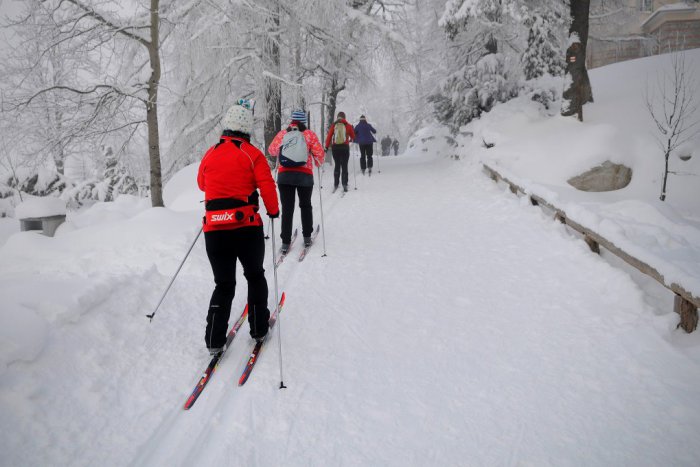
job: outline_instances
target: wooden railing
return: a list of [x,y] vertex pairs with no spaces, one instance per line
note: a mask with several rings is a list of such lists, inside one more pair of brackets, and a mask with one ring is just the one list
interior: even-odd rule
[[538,206],[543,206],[554,212],[554,218],[565,224],[582,235],[585,241],[593,252],[599,254],[601,246],[647,276],[651,277],[675,294],[674,309],[680,316],[680,322],[678,326],[690,333],[696,329],[698,324],[698,307],[700,307],[700,298],[696,295],[675,283],[668,284],[663,276],[657,269],[625,252],[614,244],[597,233],[568,218],[565,212],[545,200],[541,197],[531,193],[504,177],[495,170],[484,164],[484,169],[495,183],[501,181],[508,185],[512,193],[529,197],[531,204]]

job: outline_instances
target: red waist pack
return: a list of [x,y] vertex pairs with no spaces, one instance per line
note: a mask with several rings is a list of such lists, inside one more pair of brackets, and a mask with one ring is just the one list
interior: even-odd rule
[[242,207],[219,210],[211,211],[206,211],[204,222],[206,226],[213,227],[226,226],[230,229],[248,226],[258,226],[262,225],[262,220],[255,210],[254,206],[248,205]]

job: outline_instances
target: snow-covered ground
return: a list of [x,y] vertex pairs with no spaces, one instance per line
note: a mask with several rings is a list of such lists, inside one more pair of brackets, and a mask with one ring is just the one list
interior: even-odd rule
[[[285,385],[280,391],[277,339],[265,350],[249,382],[241,388],[235,385],[251,346],[246,325],[193,410],[181,408],[208,360],[203,343],[204,318],[213,280],[200,239],[152,324],[147,318],[198,230],[200,207],[189,167],[166,190],[166,201],[178,209],[153,209],[145,202],[127,196],[73,215],[52,239],[30,232],[13,234],[0,250],[0,356],[1,465],[203,465],[698,465],[700,446],[694,441],[700,428],[700,335],[676,330],[677,317],[667,309],[653,309],[630,276],[596,256],[557,223],[484,177],[476,160],[459,161],[425,154],[380,158],[373,177],[360,177],[345,198],[329,194],[330,176],[326,173],[324,195],[326,258],[322,237],[302,264],[290,258],[279,268],[279,284],[288,296],[281,323]],[[245,284],[241,279],[233,310],[242,310]],[[268,254],[268,281],[273,281]]]
[[[498,106],[491,112],[464,128],[474,138],[463,138],[461,152],[479,158],[525,189],[546,199],[567,213],[568,217],[600,234],[628,253],[656,268],[665,278],[668,284],[676,283],[700,297],[700,132],[671,154],[670,167],[666,202],[659,201],[665,160],[655,137],[659,133],[646,108],[645,95],[647,89],[654,93],[661,76],[672,76],[671,55],[663,55],[620,63],[592,70],[590,76],[595,102],[584,106],[584,122],[558,116],[550,117],[526,96]],[[605,193],[589,193],[578,191],[565,181],[608,160],[626,165],[634,171],[631,183],[623,189]],[[696,99],[700,105],[700,49],[685,51],[687,74],[693,74]],[[700,108],[685,122],[700,121]],[[489,149],[484,148],[483,141],[496,145]]]
[[[674,158],[672,170],[696,175],[671,176],[667,203],[658,202],[662,164],[644,110],[641,78],[659,68],[661,57],[610,66],[590,73],[597,103],[586,106],[584,122],[542,115],[536,105],[522,98],[500,106],[462,131],[457,151],[448,144],[446,129],[426,128],[416,133],[405,155],[376,158],[374,177],[360,177],[345,198],[330,193],[331,173],[324,174],[325,251],[322,235],[303,264],[289,257],[279,270],[279,284],[288,296],[279,326],[245,387],[235,385],[251,347],[246,324],[192,411],[181,407],[209,360],[203,341],[206,310],[213,283],[202,240],[198,241],[152,323],[148,318],[199,229],[202,196],[195,184],[196,166],[186,167],[163,190],[167,208],[151,209],[149,201],[126,196],[69,214],[54,238],[20,230],[16,219],[0,219],[0,466],[378,465],[570,465],[699,466],[700,398],[700,333],[688,334],[676,328],[678,318],[648,280],[589,252],[588,247],[547,214],[488,179],[480,169],[483,160],[556,205],[693,289],[700,274],[700,153],[691,145],[689,162]],[[635,178],[627,188],[612,193],[578,193],[565,180],[607,159],[632,166]],[[279,390],[278,330],[282,332],[285,390]],[[244,307],[245,283],[241,273],[233,312]],[[314,193],[315,221],[320,222],[318,185]],[[271,253],[267,252],[268,280],[272,288]],[[700,52],[693,51],[693,63],[700,64]]]

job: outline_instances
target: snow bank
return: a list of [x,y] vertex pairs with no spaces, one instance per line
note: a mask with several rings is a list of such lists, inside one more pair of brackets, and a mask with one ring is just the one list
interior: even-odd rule
[[2,217],[0,220],[0,248],[5,243],[10,236],[20,231],[20,224],[18,220],[13,218],[6,217]]
[[194,163],[181,170],[170,179],[164,188],[163,193],[164,204],[170,209],[177,211],[199,210],[203,210],[203,206],[201,202],[204,198],[203,192],[198,188],[196,180],[199,163]]
[[[474,133],[472,141],[467,143],[465,152],[473,155],[531,193],[536,194],[565,211],[570,218],[600,234],[627,252],[657,269],[669,284],[675,282],[700,296],[700,157],[700,138],[693,139],[671,156],[670,169],[678,174],[669,174],[666,203],[659,200],[664,162],[662,152],[654,136],[655,126],[646,109],[644,93],[648,83],[656,84],[656,75],[670,67],[670,56],[662,55],[612,65],[592,70],[590,74],[595,102],[584,107],[584,122],[559,116],[549,117],[542,107],[525,96],[498,106],[463,129]],[[631,184],[620,190],[603,193],[580,192],[568,184],[566,180],[608,160],[631,167],[633,174]],[[687,51],[687,64],[692,67],[700,90],[700,49]],[[489,149],[483,148],[483,140],[495,145]]]
[[459,153],[456,140],[451,135],[449,129],[440,125],[434,124],[423,128],[417,131],[410,137],[402,157],[416,157],[425,159],[426,156],[435,157],[446,157],[455,155]]

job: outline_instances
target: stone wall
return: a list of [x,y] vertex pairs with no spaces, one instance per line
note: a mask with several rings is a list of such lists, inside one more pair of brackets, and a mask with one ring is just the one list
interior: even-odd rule
[[623,38],[616,40],[603,40],[590,38],[587,47],[587,68],[590,69],[610,64],[653,55],[657,49],[656,44],[656,40],[652,38],[639,36],[634,38]]
[[663,24],[654,34],[656,40],[659,53],[665,53],[669,51],[684,50],[700,48],[700,21],[696,20],[694,21],[671,21]]

